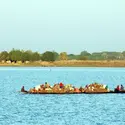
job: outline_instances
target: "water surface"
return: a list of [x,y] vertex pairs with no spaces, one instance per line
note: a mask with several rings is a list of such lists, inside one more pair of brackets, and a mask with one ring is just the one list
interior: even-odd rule
[[125,87],[125,68],[69,68],[53,68],[49,67],[45,68],[38,67],[36,68],[30,67],[26,68],[6,67],[1,67],[0,70],[0,125],[7,125],[5,124],[14,125],[61,125],[110,125],[108,124],[115,125],[125,125],[125,94],[120,94],[112,95],[114,94],[96,95],[83,95],[85,94],[75,95],[28,95],[22,94],[18,92],[23,85],[28,89],[42,83],[46,81],[52,84],[59,82],[63,82],[69,84],[69,83],[79,87],[93,82],[97,82],[107,84],[111,90],[118,84],[123,84]]

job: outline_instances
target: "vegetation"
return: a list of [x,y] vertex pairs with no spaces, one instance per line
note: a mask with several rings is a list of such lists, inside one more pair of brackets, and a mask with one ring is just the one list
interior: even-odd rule
[[56,52],[52,51],[47,51],[41,54],[37,52],[33,52],[30,50],[25,50],[27,51],[21,50],[13,49],[9,52],[5,51],[0,52],[0,62],[3,61],[5,62],[8,61],[16,63],[18,61],[22,62],[23,63],[27,61],[31,62],[40,61],[46,61],[51,62],[63,60],[63,61],[70,60],[84,60],[82,61],[87,60],[109,60],[107,61],[114,60],[125,60],[125,51],[121,52],[107,52],[109,51],[102,52],[98,52],[90,53],[86,51],[82,51],[81,53],[77,55],[73,54],[68,54],[65,52],[61,52],[60,54]]
[[43,53],[41,59],[44,61],[55,61],[56,57],[54,56],[56,56],[54,52],[46,51],[47,52]]
[[62,60],[67,60],[68,58],[67,53],[65,52],[61,52],[59,56],[59,59]]

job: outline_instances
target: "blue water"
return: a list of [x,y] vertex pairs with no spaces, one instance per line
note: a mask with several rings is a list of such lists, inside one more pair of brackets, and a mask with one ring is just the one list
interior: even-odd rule
[[52,84],[59,82],[63,82],[69,84],[69,83],[79,87],[93,82],[97,82],[107,84],[111,90],[118,84],[123,84],[125,87],[125,68],[52,68],[46,67],[48,68],[43,68],[39,67],[35,68],[30,67],[28,68],[1,67],[0,70],[0,125],[125,125],[125,94],[120,94],[112,95],[114,94],[96,95],[83,95],[85,94],[75,95],[27,95],[19,93],[20,88],[24,85],[27,90],[32,87],[45,82],[46,81]]

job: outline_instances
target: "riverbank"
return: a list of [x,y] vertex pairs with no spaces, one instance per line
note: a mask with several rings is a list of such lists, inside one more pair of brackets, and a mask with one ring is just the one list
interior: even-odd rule
[[102,61],[98,60],[99,61],[95,60],[84,60],[86,61],[80,60],[68,60],[64,61],[59,61],[49,62],[41,61],[31,62],[23,63],[19,62],[15,63],[0,62],[0,66],[10,66],[21,67],[25,67],[30,66],[35,67],[39,66],[44,67],[51,67],[49,66],[54,67],[125,67],[125,60],[115,60],[111,61],[105,60]]

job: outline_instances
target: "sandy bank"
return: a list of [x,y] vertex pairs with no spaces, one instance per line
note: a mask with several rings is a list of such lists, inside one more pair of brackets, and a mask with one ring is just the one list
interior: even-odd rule
[[97,60],[99,61],[95,60],[94,61],[92,60],[85,60],[87,61],[79,60],[68,60],[66,61],[59,61],[51,62],[39,61],[35,62],[23,63],[9,63],[3,62],[5,63],[0,62],[0,66],[31,66],[35,67],[35,66],[50,67],[48,66],[55,67],[125,67],[125,60],[117,60],[109,61],[105,60],[103,61]]

